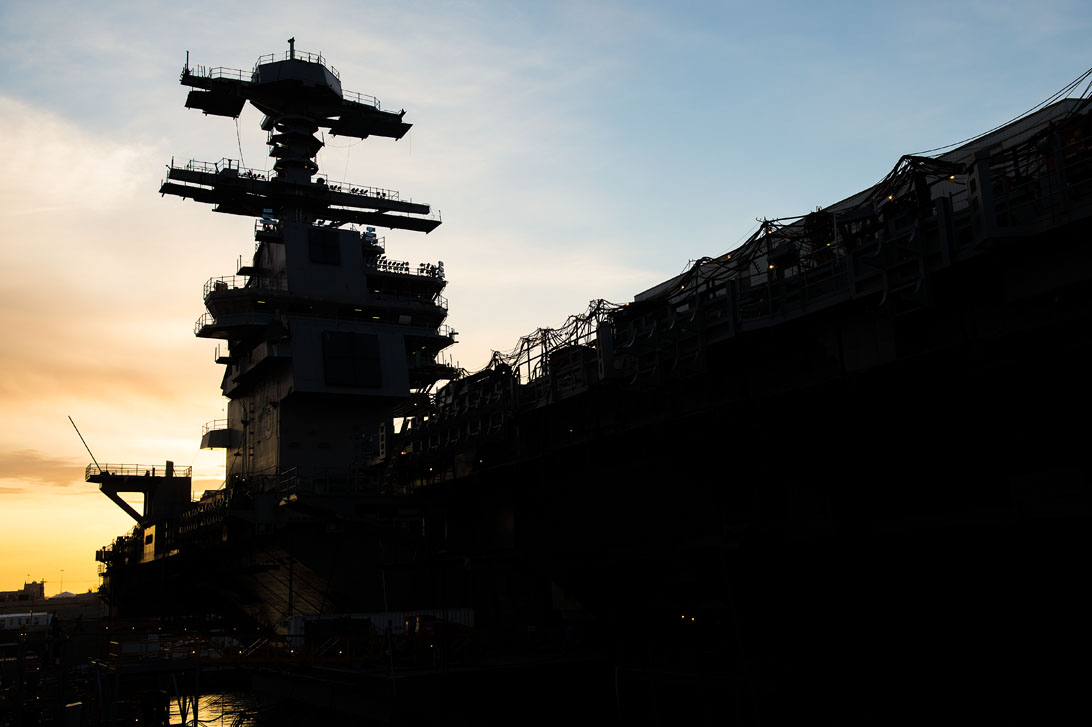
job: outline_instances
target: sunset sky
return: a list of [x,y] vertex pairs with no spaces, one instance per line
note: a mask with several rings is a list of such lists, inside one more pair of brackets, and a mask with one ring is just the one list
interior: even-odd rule
[[471,371],[536,327],[556,325],[597,297],[620,302],[684,269],[690,260],[731,250],[755,228],[756,218],[801,214],[840,199],[881,179],[901,155],[960,141],[1009,120],[1054,93],[1088,68],[1092,7],[1086,2],[672,2],[607,1],[295,2],[70,2],[7,0],[0,5],[0,120],[6,153],[0,167],[0,361],[0,590],[18,589],[26,577],[47,580],[46,594],[97,586],[94,551],[131,527],[132,521],[82,477],[89,458],[67,418],[71,414],[100,462],[194,465],[194,492],[221,485],[223,452],[199,452],[201,423],[224,416],[213,342],[192,336],[206,278],[235,273],[238,256],[253,252],[252,219],[213,214],[207,206],[156,193],[169,160],[240,158],[250,167],[269,167],[259,112],[248,106],[236,122],[186,109],[178,78],[188,50],[193,64],[250,69],[259,55],[284,51],[292,35],[299,50],[321,52],[340,72],[344,88],[379,97],[385,109],[403,109],[414,128],[403,141],[328,139],[318,163],[331,179],[396,189],[441,211],[444,223],[431,235],[383,230],[391,258],[446,264],[451,325],[461,332],[452,356]]

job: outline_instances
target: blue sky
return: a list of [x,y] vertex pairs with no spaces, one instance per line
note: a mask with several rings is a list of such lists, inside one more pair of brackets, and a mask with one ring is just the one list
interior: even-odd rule
[[[195,454],[201,423],[222,413],[211,343],[192,337],[192,322],[202,311],[200,287],[209,276],[233,273],[237,256],[252,250],[251,220],[211,214],[204,206],[155,194],[167,161],[240,156],[254,168],[269,163],[257,111],[247,108],[238,124],[187,110],[178,77],[188,49],[194,64],[249,68],[260,54],[284,51],[292,35],[298,49],[323,53],[349,89],[378,96],[386,108],[404,108],[415,127],[403,141],[330,139],[318,161],[333,179],[397,189],[442,211],[444,224],[430,236],[387,232],[389,254],[412,262],[445,261],[452,325],[462,333],[452,356],[472,370],[538,326],[556,325],[597,297],[620,302],[684,269],[692,259],[726,252],[747,236],[758,218],[800,214],[850,195],[883,177],[901,155],[965,139],[1020,114],[1092,66],[1088,45],[1092,6],[1081,2],[841,3],[769,2],[185,2],[6,2],[0,5],[0,114],[8,155],[0,170],[0,311],[7,334],[0,347],[5,376],[0,385],[0,534],[0,562],[32,575],[94,582],[91,552],[128,526],[108,501],[81,482],[86,457],[65,416],[72,413],[101,460],[194,463],[203,488],[219,483],[219,455]],[[63,555],[35,541],[46,523],[69,523],[73,534]]]

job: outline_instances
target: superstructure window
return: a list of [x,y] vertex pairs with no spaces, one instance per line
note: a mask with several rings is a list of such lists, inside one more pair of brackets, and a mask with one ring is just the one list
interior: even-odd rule
[[337,230],[330,229],[312,228],[309,235],[309,254],[311,263],[339,266],[341,261],[340,257],[339,236]]
[[369,388],[375,388],[381,386],[381,373],[378,336],[374,334],[368,334],[349,332],[327,331],[323,333],[323,348],[325,381],[327,385]]

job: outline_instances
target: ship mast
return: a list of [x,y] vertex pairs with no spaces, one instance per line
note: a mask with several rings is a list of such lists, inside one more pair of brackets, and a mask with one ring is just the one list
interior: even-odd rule
[[213,205],[214,211],[255,217],[255,254],[233,274],[209,279],[204,290],[205,313],[195,324],[195,335],[227,341],[227,352],[218,349],[217,362],[226,365],[221,390],[230,400],[227,419],[206,425],[201,446],[227,449],[228,485],[245,479],[259,490],[281,489],[288,477],[295,483],[338,482],[352,490],[360,485],[357,474],[370,457],[362,434],[391,428],[394,407],[440,380],[454,377],[455,369],[437,358],[456,334],[444,325],[447,309],[443,263],[417,265],[386,258],[385,240],[375,233],[375,227],[430,233],[441,223],[428,204],[409,201],[396,189],[332,181],[320,173],[316,158],[326,134],[362,139],[373,136],[400,139],[411,129],[402,112],[384,111],[376,98],[343,90],[339,73],[321,56],[296,49],[293,37],[285,54],[261,56],[251,71],[184,65],[180,83],[191,88],[185,105],[209,115],[237,118],[248,101],[262,113],[273,171],[249,169],[232,159],[171,165],[159,192]]

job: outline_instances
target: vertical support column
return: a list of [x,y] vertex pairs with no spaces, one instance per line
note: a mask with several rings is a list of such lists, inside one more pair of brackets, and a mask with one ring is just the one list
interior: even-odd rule
[[996,211],[990,169],[990,157],[987,151],[975,151],[970,178],[969,192],[972,202],[973,224],[976,245],[997,236]]
[[1051,181],[1057,185],[1057,199],[1051,206],[1055,211],[1056,215],[1061,213],[1069,207],[1070,201],[1069,190],[1066,179],[1065,142],[1061,135],[1056,132],[1051,135],[1052,156],[1054,163],[1054,167]]
[[733,338],[736,334],[738,314],[739,294],[739,283],[737,278],[732,278],[727,281],[727,287],[726,316],[728,323],[728,336]]
[[597,327],[596,335],[599,357],[599,379],[602,380],[613,377],[614,373],[613,340],[613,326],[607,321],[601,321]]
[[950,200],[946,197],[941,197],[935,200],[935,214],[937,225],[937,233],[938,249],[941,256],[941,265],[946,268],[950,265],[951,259],[952,234],[951,209]]

